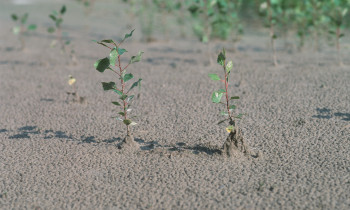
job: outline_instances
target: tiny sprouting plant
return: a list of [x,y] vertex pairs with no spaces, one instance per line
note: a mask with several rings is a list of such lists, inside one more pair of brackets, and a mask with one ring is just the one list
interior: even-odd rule
[[129,65],[140,61],[142,57],[143,52],[140,50],[136,56],[132,56],[128,63],[124,66],[122,66],[121,57],[128,51],[120,47],[126,39],[132,36],[134,29],[128,34],[126,34],[122,40],[118,43],[110,39],[106,40],[98,41],[94,41],[99,44],[109,49],[110,50],[109,57],[106,57],[95,62],[94,66],[96,70],[102,73],[106,70],[108,70],[115,74],[119,83],[113,82],[102,82],[103,90],[107,91],[111,90],[116,93],[118,97],[118,101],[113,101],[112,104],[116,106],[121,107],[121,110],[116,118],[118,120],[124,123],[126,127],[126,138],[132,138],[130,127],[131,126],[138,124],[132,120],[137,116],[130,116],[132,102],[134,98],[132,91],[135,87],[140,87],[142,79],[139,79],[128,87],[127,83],[135,77],[132,73],[127,73],[127,69]]
[[[216,91],[213,92],[211,99],[213,103],[224,104],[226,108],[219,113],[227,118],[219,122],[219,124],[223,123],[227,121],[229,122],[228,128],[227,126],[226,128],[227,132],[230,133],[234,130],[235,130],[237,125],[236,123],[236,119],[240,119],[243,115],[241,114],[236,115],[235,113],[236,105],[232,104],[231,103],[232,100],[236,100],[240,98],[238,96],[234,96],[230,97],[228,92],[229,84],[229,76],[233,67],[233,65],[232,61],[230,61],[226,63],[226,56],[225,49],[223,49],[218,56],[217,61],[223,68],[224,73],[224,77],[220,79],[220,76],[216,74],[209,74],[210,79],[216,81],[220,81],[224,83],[224,89],[220,89]],[[224,102],[222,102],[221,103],[223,95],[224,97]]]
[[16,35],[18,35],[21,43],[21,49],[23,50],[25,47],[25,43],[24,36],[28,31],[32,31],[36,30],[37,27],[36,24],[31,24],[27,25],[27,22],[29,14],[27,13],[23,14],[25,15],[19,16],[16,14],[12,14],[11,16],[12,20],[16,22],[16,23],[19,22],[19,25],[14,26],[13,29],[13,33]]
[[[220,104],[224,105],[225,109],[220,112],[221,115],[225,116],[225,119],[220,121],[218,124],[220,124],[228,121],[228,125],[226,128],[226,130],[229,134],[224,144],[223,149],[223,154],[230,157],[235,156],[237,150],[242,153],[246,155],[251,153],[244,141],[243,136],[239,128],[236,120],[242,118],[243,114],[235,114],[236,106],[230,102],[240,98],[237,96],[230,96],[228,92],[229,90],[229,76],[233,67],[232,61],[226,62],[226,54],[224,48],[219,54],[217,59],[217,63],[223,67],[223,78],[216,74],[209,74],[210,79],[224,83],[224,89],[220,89],[213,92],[211,99],[213,103]],[[221,101],[224,95],[224,102]]]
[[76,82],[76,78],[75,78],[71,75],[69,75],[68,81],[68,85],[72,87],[72,91],[70,92],[66,92],[67,94],[67,99],[71,96],[73,96],[73,102],[77,102],[82,103],[85,101],[85,97],[80,97],[77,92]]

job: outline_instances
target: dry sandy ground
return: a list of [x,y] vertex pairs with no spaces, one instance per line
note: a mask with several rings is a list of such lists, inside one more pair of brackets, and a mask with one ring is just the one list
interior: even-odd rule
[[[110,102],[115,95],[109,92],[103,92],[100,81],[110,81],[111,75],[98,73],[93,67],[94,61],[105,56],[109,52],[89,40],[109,38],[118,39],[128,31],[118,12],[118,5],[106,1],[96,5],[97,10],[89,16],[84,16],[81,7],[74,3],[69,4],[64,29],[69,31],[78,60],[78,65],[71,65],[67,57],[49,46],[53,37],[46,32],[46,27],[51,23],[47,16],[53,9],[59,9],[60,4],[49,4],[14,6],[7,1],[0,2],[0,209],[350,209],[350,128],[346,127],[350,122],[350,62],[345,59],[346,67],[337,67],[333,48],[328,48],[318,54],[311,50],[301,53],[287,53],[279,49],[280,67],[273,67],[265,33],[256,32],[254,36],[248,34],[238,45],[236,53],[228,52],[228,57],[234,60],[234,68],[230,93],[241,96],[239,111],[247,114],[240,122],[246,142],[253,150],[262,152],[262,157],[228,159],[221,156],[219,151],[227,135],[223,128],[217,125],[220,106],[210,103],[211,91],[219,88],[217,83],[209,81],[207,74],[221,71],[217,64],[210,65],[205,46],[191,38],[181,40],[175,35],[171,41],[160,41],[147,44],[138,42],[141,37],[136,25],[135,37],[123,46],[129,50],[129,56],[142,49],[145,53],[143,61],[129,68],[134,74],[143,78],[143,86],[141,98],[135,101],[134,112],[139,115],[138,125],[132,130],[141,149],[134,152],[119,150],[116,146],[125,135],[124,127],[111,117],[117,112]],[[16,37],[11,34],[12,23],[9,17],[12,11],[20,12],[31,11],[30,20],[39,24],[38,31],[27,37],[27,49],[23,52],[18,51],[19,45]],[[69,73],[77,77],[78,93],[86,98],[86,103],[80,104],[66,101],[66,91],[70,91],[67,81]],[[209,48],[214,57],[223,44],[214,42]],[[348,48],[343,50],[344,59],[350,57]]]

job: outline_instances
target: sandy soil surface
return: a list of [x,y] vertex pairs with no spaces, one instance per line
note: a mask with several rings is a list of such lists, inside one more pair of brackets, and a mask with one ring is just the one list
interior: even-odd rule
[[[47,34],[46,29],[51,23],[47,16],[51,11],[60,7],[59,3],[43,3],[30,5],[14,6],[8,1],[0,1],[0,209],[350,209],[350,126],[350,85],[350,61],[344,59],[345,67],[338,67],[334,49],[327,47],[318,54],[309,49],[301,53],[283,51],[283,43],[277,45],[281,66],[273,67],[265,31],[249,33],[238,43],[236,52],[227,52],[234,62],[230,92],[241,97],[238,106],[240,112],[247,114],[239,123],[244,133],[244,139],[252,150],[263,154],[258,158],[243,157],[232,159],[221,157],[220,150],[227,135],[226,131],[218,124],[220,106],[211,103],[210,96],[212,91],[219,88],[218,84],[209,80],[208,73],[220,72],[220,65],[210,64],[207,49],[212,53],[212,60],[225,43],[214,42],[208,48],[193,38],[179,39],[176,26],[169,41],[160,40],[150,43],[138,42],[142,37],[137,25],[134,38],[123,45],[132,56],[140,49],[145,52],[143,61],[131,67],[129,71],[143,78],[141,98],[135,101],[133,113],[140,115],[133,133],[140,148],[133,152],[118,149],[116,145],[125,137],[124,127],[111,117],[118,111],[110,103],[116,95],[102,90],[100,81],[110,81],[111,74],[99,74],[92,65],[99,58],[105,57],[109,52],[89,40],[110,38],[117,39],[129,31],[117,4],[106,1],[99,3],[89,16],[85,16],[80,5],[69,3],[64,28],[69,34],[78,59],[78,65],[72,65],[69,59],[57,49],[49,47],[54,36]],[[30,11],[29,22],[38,23],[39,29],[27,37],[27,47],[25,51],[17,51],[20,46],[17,37],[12,36],[10,14],[14,12],[21,13]],[[70,74],[77,78],[78,93],[86,98],[86,104],[67,102],[66,91],[70,91],[67,80]],[[349,39],[344,39],[343,58],[350,58]]]

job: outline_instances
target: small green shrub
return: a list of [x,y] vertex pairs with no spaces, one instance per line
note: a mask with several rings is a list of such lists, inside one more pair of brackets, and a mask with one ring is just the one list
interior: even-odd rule
[[129,61],[125,66],[122,66],[121,58],[128,50],[121,48],[121,44],[128,38],[132,36],[134,29],[130,33],[125,35],[123,40],[118,43],[110,39],[109,40],[95,41],[99,44],[109,49],[110,51],[109,56],[99,60],[95,62],[94,66],[96,70],[102,73],[106,70],[110,71],[116,75],[120,83],[118,84],[112,81],[108,82],[102,82],[103,90],[108,91],[113,91],[118,96],[118,101],[113,101],[112,104],[116,106],[121,107],[121,110],[116,118],[118,120],[124,123],[126,127],[126,133],[127,137],[131,136],[130,126],[138,124],[132,120],[137,116],[130,116],[131,109],[131,105],[135,95],[130,94],[135,87],[140,87],[142,79],[139,79],[128,87],[127,82],[131,81],[134,77],[134,75],[126,72],[129,65],[140,61],[143,53],[141,50],[136,56],[132,56]]

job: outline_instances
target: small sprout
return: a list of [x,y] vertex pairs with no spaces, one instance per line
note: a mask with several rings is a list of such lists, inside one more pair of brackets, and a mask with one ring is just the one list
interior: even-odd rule
[[71,94],[73,97],[73,102],[77,102],[82,103],[85,101],[85,97],[80,97],[77,92],[76,81],[76,79],[71,75],[67,76],[69,77],[68,81],[68,85],[72,87],[72,92],[66,92],[67,94],[67,101],[69,96],[70,97]]
[[132,36],[134,29],[128,34],[126,34],[122,40],[118,43],[110,39],[99,41],[93,41],[98,44],[103,46],[109,49],[109,56],[98,60],[93,64],[96,70],[102,73],[108,70],[115,74],[119,79],[119,85],[114,82],[102,82],[102,87],[105,92],[111,90],[117,94],[117,98],[120,101],[113,101],[112,104],[116,106],[121,107],[121,111],[117,113],[121,116],[115,119],[122,121],[126,127],[126,135],[131,136],[130,126],[138,124],[131,119],[134,117],[128,117],[132,109],[130,108],[134,97],[131,93],[132,89],[138,86],[140,87],[142,79],[138,79],[136,82],[132,83],[128,89],[127,87],[127,83],[135,78],[132,73],[127,73],[127,69],[130,64],[141,61],[143,53],[141,50],[137,55],[131,57],[129,63],[122,67],[121,57],[128,51],[125,49],[120,47],[123,42],[128,38]]
[[76,81],[76,79],[71,75],[69,75],[68,85],[69,84],[71,87]]

